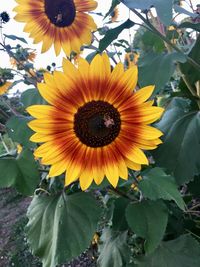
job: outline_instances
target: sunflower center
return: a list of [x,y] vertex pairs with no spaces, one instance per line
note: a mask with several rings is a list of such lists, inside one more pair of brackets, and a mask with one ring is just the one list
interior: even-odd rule
[[76,14],[76,10],[75,5],[73,0],[45,0],[45,12],[47,16],[53,24],[59,27],[61,27],[70,26],[73,22],[75,18]]
[[114,141],[118,135],[120,131],[121,124],[120,115],[116,108],[115,108],[110,104],[106,102],[102,101],[91,101],[80,107],[74,117],[74,130],[76,135],[82,143],[90,147],[102,147],[107,145]]

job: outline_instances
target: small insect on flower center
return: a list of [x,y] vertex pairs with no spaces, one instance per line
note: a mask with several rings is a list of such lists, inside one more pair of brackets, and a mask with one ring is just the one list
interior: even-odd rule
[[120,114],[115,107],[108,103],[103,101],[91,101],[80,107],[74,117],[74,130],[76,135],[82,143],[90,147],[102,147],[107,145],[113,142],[119,134],[121,126]]
[[76,14],[76,9],[73,0],[45,0],[45,12],[50,21],[55,25],[59,27],[63,27],[70,26],[73,22],[75,18]]

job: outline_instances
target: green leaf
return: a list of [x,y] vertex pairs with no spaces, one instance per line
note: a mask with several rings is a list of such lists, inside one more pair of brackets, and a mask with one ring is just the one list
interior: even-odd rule
[[200,196],[200,176],[195,176],[193,181],[191,181],[188,185],[188,189],[193,196],[198,197]]
[[159,38],[156,34],[151,32],[147,30],[142,34],[141,40],[142,44],[146,47],[148,47],[148,49],[153,49],[154,52],[158,52],[158,53],[162,52],[166,49],[163,40]]
[[152,253],[158,246],[163,238],[167,224],[168,218],[168,214],[167,209],[163,202],[159,200],[157,201],[152,201],[146,200],[139,203],[133,204],[129,204],[126,211],[126,215],[127,221],[129,225],[133,232],[134,232],[139,236],[146,239],[145,248],[146,253]]
[[148,9],[152,6],[154,6],[156,9],[157,13],[161,20],[165,25],[170,25],[170,24],[172,20],[172,14],[173,0],[164,1],[162,0],[133,0],[122,0],[122,1],[128,8],[133,9],[142,9],[140,10]]
[[162,243],[157,250],[155,250],[153,254],[143,257],[138,261],[138,267],[199,267],[200,265],[200,250],[199,243],[193,238],[189,235],[183,235],[178,238],[174,240]]
[[4,34],[5,37],[12,40],[18,40],[22,42],[27,44],[27,42],[24,38],[16,36],[17,35],[10,35]]
[[176,120],[180,118],[187,113],[190,109],[190,100],[178,97],[174,97],[168,105],[162,118],[159,122],[155,124],[157,128],[161,129],[164,134],[168,132],[170,130],[171,126]]
[[104,17],[104,19],[111,14],[117,5],[121,3],[120,2],[119,0],[112,0],[112,2],[111,6],[109,10]]
[[146,86],[150,84],[154,84],[156,87],[156,92],[158,92],[163,89],[167,82],[169,82],[169,81],[175,70],[175,65],[177,61],[181,62],[185,62],[186,59],[185,56],[180,53],[175,52],[168,54],[158,54],[151,52],[150,52],[139,59],[138,65],[139,69],[139,83],[141,87],[142,87]]
[[[183,64],[180,64],[181,71],[187,78],[190,82],[192,86],[195,86],[195,84],[198,80],[199,82],[200,74],[200,70],[198,70],[190,64],[187,62]],[[190,53],[189,54],[190,57],[199,64],[200,64],[200,48],[199,50],[200,44],[200,35],[199,35]]]
[[116,40],[118,36],[124,29],[128,29],[132,27],[133,25],[134,27],[134,22],[132,22],[132,21],[128,19],[128,20],[119,26],[113,29],[108,30],[105,35],[104,38],[101,39],[99,43],[99,51],[102,52],[111,44],[113,40]]
[[36,188],[39,183],[40,178],[36,163],[35,162],[33,155],[30,150],[27,150],[27,149],[22,151],[17,159],[12,158],[8,158],[0,159],[0,170],[1,168],[0,177],[0,187],[11,187],[11,186],[15,187],[18,191],[24,195],[32,195],[34,192]]
[[46,104],[45,100],[42,98],[39,92],[36,88],[32,88],[34,89],[29,89],[22,93],[21,97],[21,101],[23,104],[26,109],[28,106],[35,105]]
[[41,195],[34,197],[27,214],[29,221],[26,228],[29,243],[33,253],[42,259],[43,267],[54,267],[71,259],[77,256],[88,248],[96,230],[101,211],[95,199],[88,194],[83,192],[71,195],[61,194],[54,196]]
[[175,4],[174,7],[175,12],[182,14],[188,15],[188,16],[192,18],[195,18],[199,15],[194,13],[193,13],[187,10],[182,7],[180,7],[180,6]]
[[98,266],[103,267],[124,267],[129,262],[130,254],[130,250],[127,244],[127,231],[119,234],[117,234],[113,232],[109,229],[105,229],[102,235],[101,239],[103,243],[100,247],[100,254],[98,260]]
[[162,199],[167,200],[174,200],[177,205],[178,205],[180,209],[185,210],[185,204],[182,198],[180,193],[177,188],[177,184],[172,176],[166,174],[162,169],[158,168],[154,168],[144,174],[143,178],[144,179],[139,182],[138,186],[139,188],[142,192],[144,196],[152,200]]
[[172,173],[176,180],[179,185],[189,181],[196,175],[200,174],[200,134],[199,136],[200,128],[200,116],[199,112],[190,112],[174,121],[171,125],[170,129],[164,136],[164,143],[153,153],[156,160],[157,165],[168,169]]
[[122,197],[115,200],[114,205],[113,217],[112,222],[112,229],[115,231],[123,231],[127,230],[128,227],[127,222],[125,216],[125,212],[126,208],[129,203],[129,200]]
[[30,141],[29,140],[31,136],[32,134],[33,136],[33,131],[29,128],[27,124],[30,120],[30,118],[24,117],[19,117],[15,116],[15,117],[10,118],[6,124],[8,134],[12,140],[19,143],[25,147],[30,148],[36,147],[35,146],[35,144]]
[[194,29],[196,31],[200,32],[200,23],[194,23],[188,22],[184,22],[182,23],[177,27],[180,28],[187,28]]

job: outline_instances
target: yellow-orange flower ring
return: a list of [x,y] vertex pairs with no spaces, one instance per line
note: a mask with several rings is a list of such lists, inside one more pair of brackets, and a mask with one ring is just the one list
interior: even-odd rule
[[44,78],[45,82],[37,84],[40,93],[50,105],[36,105],[32,106],[27,109],[32,116],[37,118],[29,123],[29,127],[36,132],[30,139],[34,142],[43,143],[35,151],[35,157],[41,157],[42,164],[51,165],[49,176],[57,176],[65,172],[65,186],[79,179],[82,190],[86,190],[90,185],[94,181],[98,186],[106,176],[108,180],[115,188],[117,186],[119,177],[126,180],[128,179],[128,168],[135,170],[140,170],[142,164],[148,164],[148,159],[142,150],[148,150],[155,149],[162,141],[158,138],[162,135],[161,131],[148,125],[161,117],[163,109],[159,107],[153,106],[153,101],[146,101],[151,95],[155,86],[148,86],[134,92],[136,86],[138,73],[136,65],[125,71],[122,63],[118,63],[112,72],[108,56],[105,54],[95,56],[90,65],[86,60],[79,58],[77,68],[69,61],[64,58],[63,65],[64,72],[56,71],[53,74],[45,73]]

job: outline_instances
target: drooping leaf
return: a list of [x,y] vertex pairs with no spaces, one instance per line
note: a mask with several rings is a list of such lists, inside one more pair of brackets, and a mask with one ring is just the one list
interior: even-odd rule
[[164,136],[164,143],[154,152],[154,156],[158,165],[162,167],[166,168],[172,173],[176,180],[179,185],[189,181],[196,175],[200,174],[200,134],[199,136],[200,128],[200,119],[199,112],[190,112],[174,121],[171,125],[170,129]]
[[105,229],[102,235],[101,239],[103,243],[100,247],[100,254],[98,260],[98,266],[103,267],[124,267],[129,262],[130,254],[130,250],[127,244],[127,231],[117,234],[113,232],[109,229]]
[[172,18],[172,14],[173,0],[164,1],[162,0],[133,0],[122,0],[122,1],[128,8],[133,9],[142,9],[140,10],[148,9],[152,6],[154,6],[156,9],[157,13],[161,20],[165,25],[170,25]]
[[200,247],[198,242],[193,238],[189,235],[183,235],[178,238],[174,240],[166,242],[162,242],[160,246],[155,250],[153,254],[140,258],[137,265],[135,266],[142,267],[195,267],[199,267],[200,265]]
[[104,19],[112,13],[115,8],[120,2],[119,0],[112,0],[112,2],[111,6],[109,10],[104,17]]
[[22,42],[27,44],[27,42],[24,38],[16,36],[17,35],[10,35],[4,34],[5,37],[12,40],[18,40]]
[[139,83],[141,87],[146,86],[150,84],[154,84],[156,87],[156,92],[158,92],[163,89],[167,82],[169,81],[175,70],[175,64],[177,61],[181,62],[185,62],[186,58],[180,53],[175,52],[168,54],[169,53],[158,54],[151,52],[150,52],[139,59],[138,65],[139,69]]
[[[190,82],[190,83],[193,87],[198,80],[199,82],[200,76],[200,70],[196,68],[187,62],[186,63],[180,64],[181,71],[187,78]],[[200,48],[199,50],[200,44],[200,37],[199,35],[190,53],[189,54],[190,57],[200,65]]]
[[155,201],[146,200],[139,203],[133,204],[129,204],[126,211],[126,215],[127,221],[131,229],[139,236],[146,239],[145,248],[146,253],[152,253],[158,246],[163,238],[167,224],[168,219],[168,215],[167,208],[161,200]]
[[187,10],[180,6],[176,4],[175,3],[174,8],[175,12],[182,14],[188,15],[188,16],[192,18],[196,18],[198,15]]
[[133,25],[134,27],[134,22],[132,22],[132,21],[128,19],[128,20],[119,26],[113,29],[108,30],[103,38],[100,40],[99,45],[99,51],[102,52],[111,44],[113,40],[117,39],[118,35],[125,29],[128,29],[132,27]]
[[0,187],[15,187],[18,191],[24,195],[32,195],[34,192],[39,182],[40,177],[32,152],[26,149],[22,151],[17,159],[12,158],[8,158],[0,159]]
[[177,185],[174,178],[171,176],[166,174],[162,169],[158,168],[154,168],[144,174],[143,179],[139,182],[138,186],[139,188],[142,192],[144,196],[152,200],[162,199],[167,200],[171,200],[175,201],[179,208],[183,210],[185,209],[185,205],[180,193],[177,188]]
[[34,105],[46,104],[45,100],[42,98],[39,92],[36,88],[32,88],[34,89],[29,89],[22,93],[21,97],[21,101],[23,104],[25,108],[29,106]]
[[188,22],[184,22],[182,23],[177,27],[180,28],[187,28],[194,29],[196,31],[200,32],[200,23],[194,23]]
[[30,120],[30,118],[24,117],[19,117],[15,116],[11,118],[10,118],[6,124],[6,125],[8,132],[9,135],[12,140],[19,143],[24,146],[28,148],[32,148],[35,147],[35,144],[30,141],[29,140],[33,132],[28,126],[27,124]]
[[129,200],[125,198],[122,197],[115,200],[114,205],[113,217],[112,222],[112,229],[115,231],[125,231],[128,227],[127,222],[125,216],[125,211],[127,206],[129,202]]
[[66,195],[65,193],[53,196],[41,195],[35,196],[30,206],[29,207],[27,215],[29,220],[26,229],[28,240],[33,253],[42,259],[43,267],[54,267],[62,263],[69,261],[80,254],[88,248],[96,230],[98,221],[101,214],[101,210],[98,205],[95,199],[87,193],[77,193],[70,195]]

